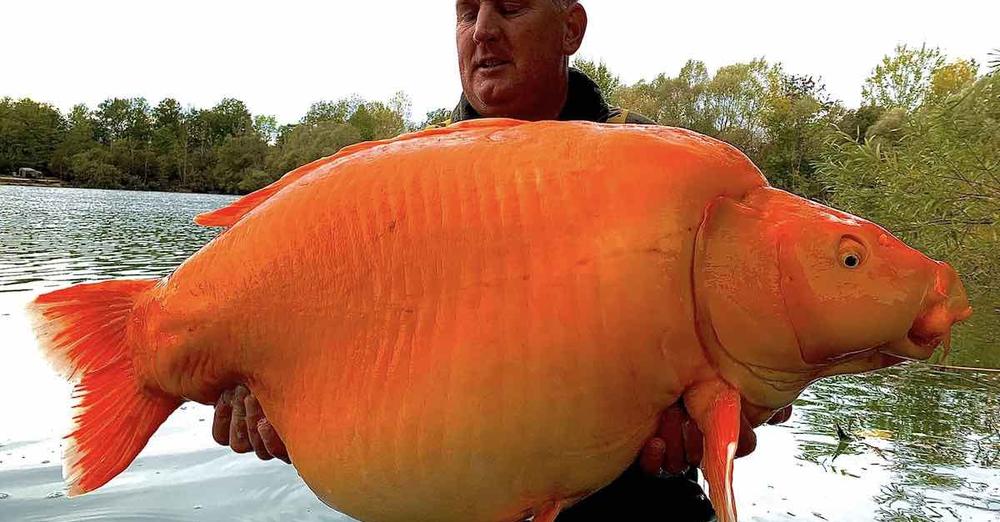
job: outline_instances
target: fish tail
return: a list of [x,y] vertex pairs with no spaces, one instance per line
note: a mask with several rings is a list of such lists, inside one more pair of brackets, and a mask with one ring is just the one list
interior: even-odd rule
[[137,300],[152,289],[159,280],[117,280],[91,284],[81,284],[39,296],[28,306],[41,349],[53,366],[68,380],[75,382],[73,426],[64,448],[63,475],[68,484],[68,495],[74,496],[89,492],[103,485],[125,469],[144,447],[153,433],[180,404],[183,400],[144,387],[140,382],[133,360],[134,344],[130,343],[127,326]]
[[699,384],[684,394],[684,405],[703,433],[704,446],[701,466],[709,487],[709,496],[716,511],[719,522],[737,522],[736,509],[732,483],[734,463],[739,438],[740,422],[740,394],[721,380]]

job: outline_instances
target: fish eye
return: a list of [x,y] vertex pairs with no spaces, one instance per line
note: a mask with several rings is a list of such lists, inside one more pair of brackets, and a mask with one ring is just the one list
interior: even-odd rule
[[861,257],[854,253],[849,253],[844,255],[843,255],[841,260],[844,267],[851,269],[855,268],[859,266],[861,262]]
[[856,269],[862,265],[867,255],[867,249],[860,239],[851,235],[846,235],[841,238],[838,250],[838,256],[841,266],[848,269]]

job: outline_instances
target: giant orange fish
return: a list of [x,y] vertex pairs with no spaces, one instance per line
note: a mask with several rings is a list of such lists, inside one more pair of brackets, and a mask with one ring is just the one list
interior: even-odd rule
[[186,399],[208,404],[239,382],[249,386],[284,442],[301,477],[324,503],[364,521],[552,521],[561,509],[608,484],[625,469],[656,430],[661,412],[681,399],[705,435],[704,469],[720,520],[736,520],[731,481],[741,411],[756,425],[791,402],[809,383],[823,376],[876,369],[910,358],[925,358],[971,310],[955,270],[908,247],[875,224],[773,188],[744,154],[721,142],[681,129],[572,123],[483,120],[356,146],[293,171],[274,184],[196,220],[201,224],[229,228],[164,278],[82,284],[40,296],[31,305],[42,348],[66,377],[77,381],[78,404],[64,459],[70,495],[97,489],[128,466],[161,423]]

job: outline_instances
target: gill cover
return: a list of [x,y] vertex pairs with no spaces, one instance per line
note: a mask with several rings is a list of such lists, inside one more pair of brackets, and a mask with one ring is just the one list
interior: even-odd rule
[[697,320],[703,343],[722,353],[714,354],[717,361],[721,358],[768,368],[787,367],[789,355],[797,358],[797,339],[787,314],[785,302],[782,298],[776,237],[779,230],[766,213],[745,203],[722,195],[708,206],[697,240],[694,275],[694,291],[697,308]]

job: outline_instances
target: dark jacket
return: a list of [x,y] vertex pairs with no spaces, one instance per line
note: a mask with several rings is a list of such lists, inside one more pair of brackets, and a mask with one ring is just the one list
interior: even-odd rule
[[[566,104],[557,119],[561,121],[572,121],[576,120],[618,124],[654,124],[655,122],[640,114],[622,108],[610,106],[606,101],[597,84],[582,72],[571,67],[569,71],[568,94]],[[482,117],[472,106],[463,93],[449,119],[435,124],[430,127],[442,127],[458,122]]]

